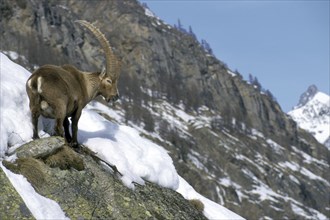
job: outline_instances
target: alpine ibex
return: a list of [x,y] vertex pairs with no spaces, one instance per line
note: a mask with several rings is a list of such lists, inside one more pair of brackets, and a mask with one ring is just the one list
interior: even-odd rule
[[[81,71],[70,65],[57,66],[53,65],[45,65],[33,72],[26,84],[26,89],[30,102],[30,106],[33,128],[33,139],[39,138],[38,133],[38,119],[41,114],[47,118],[56,119],[55,130],[55,135],[64,136],[69,144],[74,147],[78,146],[77,138],[78,122],[84,107],[94,98],[99,95],[103,96],[107,102],[112,101],[116,101],[119,97],[117,87],[117,83],[120,72],[120,63],[114,54],[109,43],[103,34],[93,25],[87,21],[79,20],[76,22],[84,26],[91,31],[99,42],[105,54],[106,62],[106,67],[105,71],[99,72],[87,72]],[[71,126],[72,136],[70,135],[69,126],[69,116],[73,124]]]

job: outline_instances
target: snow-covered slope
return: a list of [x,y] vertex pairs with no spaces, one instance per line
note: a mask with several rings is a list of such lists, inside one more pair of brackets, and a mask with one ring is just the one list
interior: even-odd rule
[[[313,134],[314,136],[320,143],[325,144],[330,137],[330,96],[322,92],[318,91],[315,86],[310,86],[306,92],[302,94],[299,104],[293,110],[288,113],[298,124],[302,128]],[[330,148],[330,146],[326,147]]]
[[20,66],[10,61],[5,55],[1,54],[0,60],[1,76],[0,93],[1,97],[0,102],[1,125],[0,134],[0,158],[4,156],[7,150],[7,146],[14,146],[30,140],[32,133],[32,126],[29,120],[28,99],[25,90],[25,83],[30,74],[27,70]]
[[[205,216],[211,219],[242,219],[240,216],[198,194],[185,180],[178,175],[174,166],[171,158],[166,151],[160,146],[140,136],[138,131],[134,128],[118,124],[112,123],[96,113],[98,105],[89,105],[83,112],[82,116],[79,122],[79,141],[97,153],[99,157],[116,166],[123,175],[122,179],[123,183],[129,187],[134,187],[132,181],[142,184],[147,180],[172,189],[180,193],[187,199],[199,199],[203,202],[205,207],[204,212]],[[0,160],[6,158],[6,154],[16,148],[30,140],[32,136],[27,96],[25,92],[25,83],[30,73],[25,69],[9,60],[4,54],[0,53],[1,91],[1,103],[0,107],[1,115],[1,131]],[[31,187],[25,182],[24,178],[17,177],[1,166],[4,170],[10,180],[14,182],[20,179],[20,182],[25,184],[13,184],[22,197],[24,201],[32,201],[26,198],[37,192],[31,191]],[[42,206],[30,204],[29,207],[32,213],[39,213],[35,218],[49,218],[50,214],[55,208],[47,205]],[[58,210],[59,218],[63,216],[62,212]],[[45,132],[41,131],[41,135],[45,135]],[[33,209],[44,209],[38,211]],[[24,193],[25,191],[30,191],[29,193]],[[51,215],[53,219],[55,215]]]

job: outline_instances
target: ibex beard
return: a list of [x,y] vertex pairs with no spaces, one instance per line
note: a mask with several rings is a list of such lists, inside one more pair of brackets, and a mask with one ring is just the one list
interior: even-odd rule
[[[116,101],[119,97],[117,86],[120,70],[120,63],[114,54],[109,43],[101,32],[88,21],[76,21],[90,30],[100,43],[105,53],[106,61],[106,70],[101,72],[84,72],[79,70],[75,67],[70,65],[57,66],[53,65],[45,65],[33,72],[26,84],[26,90],[30,101],[29,105],[30,107],[33,129],[33,138],[38,140],[38,120],[40,115],[48,118],[56,119],[55,128],[55,135],[64,137],[71,146],[78,147],[77,135],[78,129],[78,122],[84,107],[93,99],[99,95],[103,96],[107,102],[112,101]],[[70,125],[69,118],[71,118],[71,135],[69,130]]]

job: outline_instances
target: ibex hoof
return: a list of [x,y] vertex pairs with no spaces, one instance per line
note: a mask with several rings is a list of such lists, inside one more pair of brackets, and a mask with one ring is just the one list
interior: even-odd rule
[[79,153],[82,151],[82,146],[76,142],[72,142],[68,145],[72,148],[73,148],[73,150]]
[[71,143],[72,142],[72,138],[70,137],[65,136],[65,138],[67,142],[67,143]]
[[39,135],[33,135],[32,139],[33,137],[33,140],[40,139]]

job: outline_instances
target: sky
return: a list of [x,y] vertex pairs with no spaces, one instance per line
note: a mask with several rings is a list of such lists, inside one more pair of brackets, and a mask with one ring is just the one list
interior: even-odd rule
[[298,103],[300,96],[312,84],[316,85],[320,91],[329,94],[330,87],[329,82],[329,52],[329,0],[287,0],[272,1],[206,0],[140,0],[140,2],[147,3],[148,7],[162,20],[171,25],[177,24],[179,18],[182,25],[187,29],[191,26],[193,31],[199,40],[204,39],[209,43],[216,57],[228,65],[231,70],[238,70],[246,80],[249,74],[255,76],[264,88],[270,90],[281,106],[283,111],[288,112]]

